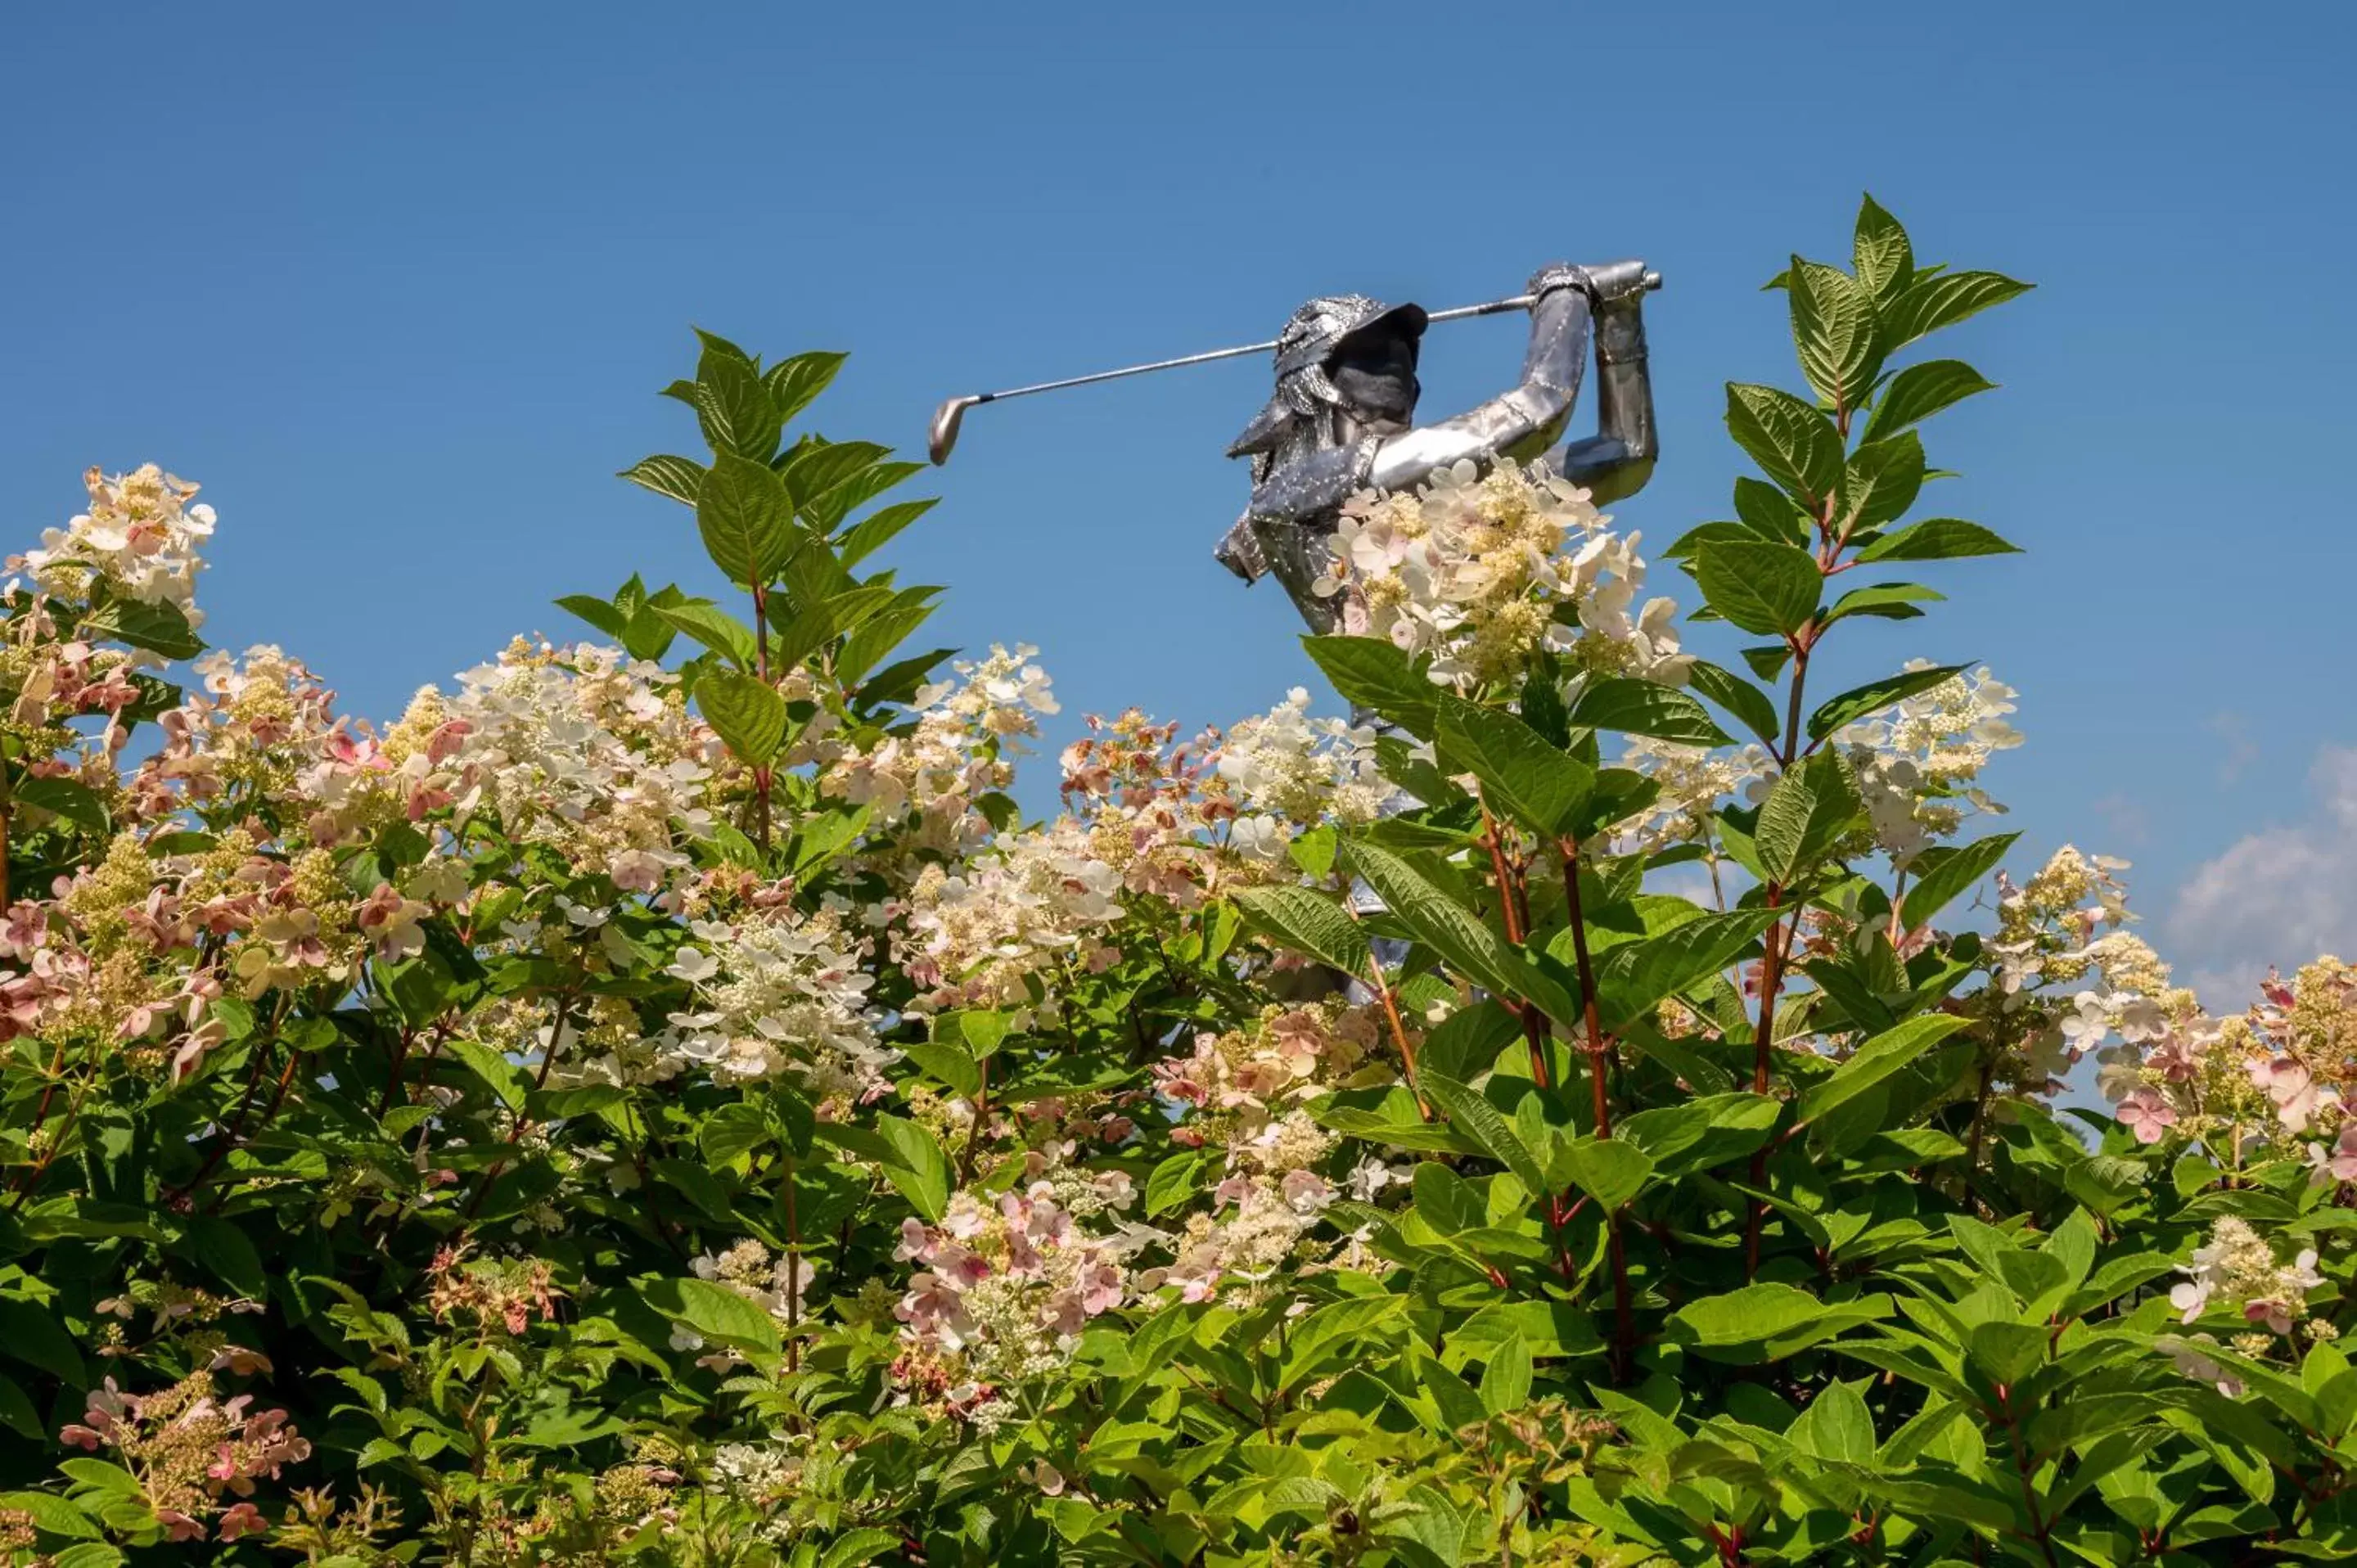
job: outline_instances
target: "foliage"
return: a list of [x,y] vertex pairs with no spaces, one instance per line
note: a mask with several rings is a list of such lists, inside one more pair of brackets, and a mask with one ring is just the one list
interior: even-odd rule
[[[2238,1018],[2209,1019],[2126,925],[2117,865],[2067,851],[2016,883],[1982,783],[2010,695],[1985,671],[1919,662],[1830,698],[1809,685],[1826,637],[1922,616],[1932,587],[1843,576],[2012,549],[1977,523],[1914,514],[1928,419],[1991,384],[1964,363],[1898,356],[2024,285],[1916,263],[1900,225],[1868,200],[1848,269],[1795,259],[1781,278],[1809,392],[1730,386],[1727,425],[1760,473],[1666,552],[1746,645],[1738,670],[1691,652],[1628,536],[1566,484],[1507,467],[1353,502],[1326,580],[1348,633],[1308,645],[1360,722],[1312,719],[1308,696],[1197,740],[1128,713],[1064,753],[1062,812],[1027,825],[1006,790],[1053,691],[1027,651],[909,651],[938,594],[866,563],[930,503],[884,499],[916,470],[877,446],[792,434],[842,357],[760,361],[708,334],[685,403],[708,455],[648,457],[626,476],[674,502],[742,597],[726,604],[642,584],[562,601],[609,644],[523,640],[373,729],[278,649],[201,656],[193,585],[212,513],[156,469],[90,478],[91,510],[17,561],[5,597],[0,1271],[0,1537],[14,1561],[737,1564],[2224,1562],[2357,1550],[2347,1479],[2357,1380],[2342,1352],[2357,1160],[2357,971],[2322,960]],[[2061,1074],[2096,1051],[2112,1115],[2055,1109]]]

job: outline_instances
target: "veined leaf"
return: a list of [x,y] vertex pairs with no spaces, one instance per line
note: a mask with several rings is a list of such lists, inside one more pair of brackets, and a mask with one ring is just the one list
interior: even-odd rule
[[1775,911],[1753,908],[1703,915],[1633,942],[1623,942],[1607,950],[1594,962],[1602,1018],[1608,1029],[1618,1030],[1701,979],[1725,969],[1759,938],[1775,918]]
[[1655,682],[1626,677],[1607,677],[1593,681],[1574,703],[1569,719],[1577,726],[1637,735],[1695,746],[1715,746],[1732,744],[1732,738],[1720,729],[1701,703],[1684,693]]
[[1389,914],[1468,979],[1500,996],[1531,1001],[1552,1017],[1566,1022],[1577,1015],[1577,1005],[1568,993],[1400,856],[1361,840],[1345,840],[1340,854],[1346,869],[1366,880],[1384,903]]
[[1799,1121],[1813,1123],[1912,1063],[1926,1051],[1968,1024],[1967,1018],[1945,1014],[1927,1014],[1912,1017],[1860,1046],[1833,1074],[1803,1093],[1799,1103]]
[[741,671],[753,667],[755,649],[752,629],[709,601],[694,600],[676,605],[650,607],[650,612],[704,646],[719,652]]
[[1996,387],[1971,366],[1956,360],[1934,360],[1906,367],[1892,376],[1878,397],[1864,433],[1864,441],[1869,445],[1907,429],[1964,399]]
[[1787,274],[1792,328],[1801,363],[1813,389],[1841,410],[1856,410],[1862,401],[1877,367],[1875,311],[1871,295],[1858,281],[1838,268],[1794,257]]
[[734,582],[766,585],[785,563],[799,541],[791,507],[782,482],[766,465],[726,451],[717,456],[695,502],[699,531],[708,555]]
[[1915,881],[1903,894],[1900,908],[1909,928],[1921,928],[1944,907],[1995,868],[2019,835],[2004,832],[1964,845],[1923,851],[1912,865]]
[[1911,282],[1914,270],[1911,244],[1903,226],[1868,195],[1863,198],[1855,226],[1853,253],[1856,277],[1878,306],[1895,296]]
[[766,767],[782,746],[789,722],[787,704],[778,690],[757,677],[733,671],[718,671],[707,673],[695,684],[694,694],[698,706],[734,755],[752,767]]
[[661,454],[649,456],[621,471],[619,476],[651,490],[690,506],[695,505],[706,473],[705,466],[687,457]]
[[1711,607],[1738,628],[1758,635],[1787,635],[1805,626],[1815,613],[1824,578],[1813,555],[1797,546],[1764,542],[1713,542],[1700,546],[1693,563],[1695,574]]
[[1238,890],[1236,900],[1254,926],[1288,946],[1346,974],[1363,976],[1368,961],[1368,944],[1357,923],[1337,903],[1308,888],[1293,886],[1272,886]]
[[1779,388],[1729,382],[1726,419],[1732,437],[1770,478],[1812,512],[1837,485],[1843,460],[1843,444],[1829,415]]
[[846,531],[836,545],[838,557],[845,566],[856,564],[937,505],[938,497],[899,502],[877,510]]
[[1542,1163],[1501,1113],[1477,1090],[1460,1081],[1437,1073],[1425,1073],[1421,1087],[1447,1117],[1451,1127],[1472,1141],[1512,1172],[1528,1192],[1538,1193],[1549,1190]]
[[1840,487],[1836,532],[1846,538],[1897,519],[1914,504],[1927,472],[1920,437],[1910,430],[1860,446],[1846,461]]
[[1688,684],[1731,713],[1771,748],[1780,743],[1781,721],[1772,698],[1753,684],[1722,667],[1698,660],[1688,667]]
[[1921,585],[1893,583],[1865,586],[1846,592],[1828,611],[1825,624],[1830,625],[1843,618],[1863,615],[1893,619],[1918,618],[1923,612],[1914,607],[1917,603],[1943,601],[1944,595]]
[[1469,769],[1481,780],[1490,802],[1546,840],[1573,830],[1594,786],[1594,771],[1512,714],[1478,706],[1442,693],[1437,709],[1438,743],[1453,766]]
[[1965,664],[1912,670],[1845,692],[1818,707],[1808,721],[1807,732],[1812,740],[1820,740],[1846,725],[1905,698],[1937,687],[1966,668]]
[[1584,1137],[1562,1144],[1553,1168],[1591,1197],[1607,1214],[1616,1212],[1637,1196],[1653,1173],[1654,1161],[1641,1147],[1627,1140]]
[[1992,272],[1962,272],[1919,276],[1895,296],[1881,317],[1879,334],[1886,353],[2029,291],[2031,285]]
[[708,347],[699,364],[693,399],[703,434],[716,453],[765,463],[778,444],[781,423],[770,394],[750,362],[739,355],[712,352]]
[[1341,636],[1304,637],[1303,646],[1343,698],[1356,706],[1368,710],[1421,739],[1431,740],[1435,733],[1437,690],[1429,680],[1415,668],[1407,655],[1386,639]]
[[75,630],[85,641],[114,640],[173,660],[192,659],[206,647],[178,606],[163,601],[148,603],[134,599],[112,598],[83,617]]
[[1934,518],[1887,533],[1863,548],[1857,558],[1862,563],[1888,560],[1936,560],[2018,553],[2018,548],[1980,525],[1958,519]]
[[773,409],[781,424],[788,424],[830,384],[848,355],[834,351],[808,351],[780,361],[768,369],[762,379]]

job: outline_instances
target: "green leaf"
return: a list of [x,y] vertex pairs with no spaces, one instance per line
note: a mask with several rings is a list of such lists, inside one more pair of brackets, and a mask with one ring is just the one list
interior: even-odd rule
[[446,1047],[446,1054],[457,1059],[469,1073],[489,1088],[502,1105],[511,1112],[522,1111],[529,1086],[528,1076],[502,1052],[475,1040],[453,1039]]
[[1779,743],[1781,724],[1772,699],[1749,682],[1718,665],[1698,660],[1688,667],[1688,684],[1733,714],[1771,748]]
[[798,511],[815,510],[826,517],[825,500],[847,486],[856,486],[888,453],[888,449],[869,442],[828,442],[816,437],[805,437],[776,467]]
[[1816,520],[1777,486],[1750,476],[1741,476],[1733,482],[1733,501],[1740,525],[1758,537],[1772,542],[1807,544]]
[[268,1281],[261,1257],[253,1243],[236,1224],[221,1217],[199,1214],[188,1217],[181,1224],[182,1247],[242,1296],[260,1301],[267,1295]]
[[1956,360],[1934,360],[1904,368],[1891,378],[1878,397],[1864,433],[1864,441],[1869,445],[1903,431],[1965,399],[1996,388],[1970,365]]
[[110,831],[110,818],[102,800],[88,787],[71,779],[29,777],[19,779],[13,789],[14,803],[50,813],[91,833],[103,835]]
[[1886,353],[2029,291],[2031,285],[1992,272],[1964,272],[1920,275],[1897,294],[1882,317],[1879,334]]
[[1910,1018],[1864,1043],[1833,1074],[1803,1093],[1799,1104],[1799,1120],[1805,1123],[1820,1121],[1831,1112],[1909,1066],[1931,1047],[1968,1025],[1969,1019],[1946,1014],[1928,1014]]
[[850,634],[833,663],[837,679],[854,685],[934,614],[933,602],[943,590],[934,586],[919,585],[898,590],[889,600],[866,617]]
[[1529,1402],[1534,1375],[1533,1360],[1528,1346],[1519,1334],[1511,1335],[1501,1342],[1488,1359],[1480,1390],[1482,1403],[1491,1415],[1502,1415],[1520,1409]]
[[1421,739],[1430,740],[1435,735],[1437,689],[1427,678],[1414,668],[1408,655],[1385,639],[1346,636],[1304,637],[1303,646],[1340,695],[1355,706],[1368,710]]
[[1914,267],[1910,241],[1899,221],[1867,195],[1863,198],[1855,228],[1853,252],[1856,278],[1878,305],[1895,296],[1912,281]]
[[618,476],[649,489],[688,505],[695,505],[706,474],[705,466],[688,457],[668,455],[654,455],[640,461]]
[[1920,437],[1911,430],[1859,447],[1846,463],[1836,510],[1838,534],[1846,539],[1900,518],[1914,504],[1927,472]]
[[1583,1137],[1561,1145],[1557,1164],[1569,1181],[1589,1195],[1607,1214],[1617,1212],[1641,1191],[1654,1170],[1654,1162],[1645,1151],[1629,1140]]
[[1472,914],[1396,854],[1363,841],[1349,840],[1341,847],[1344,868],[1365,879],[1382,899],[1390,914],[1468,979],[1503,997],[1527,999],[1555,1019],[1568,1021],[1577,1011],[1572,997]]
[[76,629],[78,637],[90,641],[112,639],[174,660],[191,659],[205,648],[179,607],[167,602],[145,603],[135,599],[111,599],[82,618]]
[[983,1080],[980,1066],[971,1055],[954,1046],[936,1041],[897,1041],[899,1048],[921,1069],[963,1096],[972,1099],[980,1094]]
[[924,465],[909,462],[895,462],[880,460],[889,450],[878,447],[879,458],[857,474],[802,504],[799,510],[812,527],[830,535],[851,512],[923,470]]
[[697,1146],[707,1163],[716,1167],[728,1165],[740,1155],[769,1146],[774,1140],[773,1129],[758,1106],[739,1100],[718,1106],[704,1122],[697,1135]]
[[1819,817],[1819,803],[1804,772],[1795,769],[1778,779],[1761,807],[1753,835],[1755,852],[1768,880],[1780,885],[1789,882],[1804,863],[1812,822]]
[[1652,1011],[1660,1003],[1732,963],[1771,923],[1777,913],[1762,907],[1704,915],[1638,940],[1615,945],[1597,959],[1595,970],[1603,1022],[1615,1032]]
[[782,423],[759,375],[741,355],[712,351],[710,344],[699,363],[693,400],[704,436],[716,454],[766,463],[777,446]]
[[1702,546],[1692,564],[1709,607],[1740,629],[1759,635],[1788,635],[1808,624],[1817,608],[1824,578],[1813,555],[1797,546],[1765,542],[1716,542]]
[[789,721],[788,707],[782,695],[759,677],[732,671],[706,672],[694,689],[698,706],[733,754],[752,767],[765,767],[773,759],[784,741]]
[[1594,771],[1564,750],[1558,749],[1515,715],[1478,706],[1443,693],[1437,710],[1438,744],[1453,768],[1468,768],[1482,781],[1489,802],[1546,840],[1574,830],[1594,786]]
[[1872,1416],[1856,1384],[1834,1380],[1824,1385],[1786,1434],[1793,1443],[1818,1458],[1858,1466],[1872,1465],[1878,1449]]
[[782,481],[765,464],[724,452],[716,459],[697,497],[696,512],[699,530],[707,554],[733,581],[747,585],[770,583],[800,542],[792,507]]
[[824,646],[894,606],[899,595],[893,588],[879,583],[834,593],[797,615],[775,630],[772,640],[771,669],[782,671],[796,668]]
[[1950,902],[1994,869],[2019,835],[2006,833],[1985,838],[1965,845],[1927,850],[1919,854],[1909,869],[1915,875],[1915,883],[1905,890],[1900,907],[1906,925],[1920,929]]
[[1762,1282],[1690,1303],[1668,1319],[1673,1337],[1693,1345],[1711,1359],[1744,1364],[1781,1359],[1857,1325],[1889,1316],[1892,1309],[1889,1296],[1874,1295],[1846,1302],[1823,1301],[1788,1284]]
[[1198,1174],[1204,1158],[1200,1152],[1189,1150],[1174,1154],[1159,1162],[1148,1176],[1144,1192],[1144,1212],[1149,1219],[1181,1206],[1190,1199],[1198,1189]]
[[782,425],[791,422],[813,400],[828,387],[847,358],[846,353],[833,351],[805,351],[770,366],[762,378],[772,409]]
[[1960,673],[1967,666],[1961,664],[1910,670],[1846,692],[1819,706],[1808,720],[1807,732],[1813,741],[1820,740],[1848,725],[1906,698],[1936,687]]
[[938,497],[899,502],[878,509],[843,534],[836,547],[838,557],[846,567],[856,564],[890,541],[936,505]]
[[1446,1237],[1468,1230],[1484,1228],[1488,1223],[1487,1209],[1480,1197],[1465,1179],[1442,1162],[1426,1160],[1415,1165],[1411,1185],[1415,1211],[1434,1230]]
[[1417,1055],[1418,1071],[1469,1081],[1489,1071],[1498,1054],[1510,1041],[1521,1037],[1517,1016],[1495,1001],[1485,1001],[1458,1009],[1427,1035]]
[[1865,586],[1846,592],[1829,610],[1824,621],[1828,626],[1845,618],[1862,615],[1894,619],[1915,618],[1924,613],[1913,607],[1917,603],[1944,601],[1944,595],[1921,585],[1893,583]]
[[1778,388],[1729,382],[1726,418],[1732,437],[1770,478],[1812,513],[1836,485],[1843,467],[1844,444],[1828,414]]
[[36,1529],[44,1533],[70,1540],[97,1541],[102,1537],[101,1528],[83,1509],[64,1498],[44,1492],[27,1490],[0,1493],[0,1509],[27,1514]]
[[1643,736],[1689,746],[1712,746],[1734,744],[1698,701],[1684,693],[1654,682],[1625,677],[1608,677],[1593,681],[1574,703],[1570,717],[1576,726]]
[[1239,890],[1234,897],[1253,925],[1282,943],[1345,974],[1362,975],[1369,959],[1367,941],[1358,925],[1340,906],[1329,897],[1297,886],[1270,886]]
[[1862,563],[1887,560],[1936,560],[2020,553],[2018,548],[1980,525],[1958,519],[1934,518],[1887,533],[1863,548],[1856,558]]
[[0,1296],[0,1353],[54,1375],[69,1386],[86,1387],[91,1384],[79,1348],[48,1308],[22,1297]]
[[1507,1167],[1530,1193],[1548,1191],[1544,1170],[1536,1156],[1507,1121],[1479,1091],[1458,1080],[1437,1073],[1423,1073],[1420,1087],[1448,1119],[1451,1125]]
[[707,601],[695,600],[675,605],[650,607],[649,613],[687,635],[704,646],[719,652],[741,671],[754,667],[755,643],[752,630],[735,617]]
[[926,1221],[937,1221],[944,1212],[949,1190],[949,1163],[935,1137],[917,1123],[888,1114],[877,1114],[872,1127],[847,1123],[825,1123],[817,1129],[820,1137],[877,1163],[893,1185]]
[[1814,389],[1839,410],[1855,410],[1860,405],[1878,363],[1873,298],[1861,284],[1841,269],[1793,257],[1787,275],[1792,334],[1803,371]]
[[817,1568],[861,1568],[885,1552],[899,1546],[901,1538],[896,1531],[865,1526],[848,1531],[832,1541]]
[[567,595],[554,601],[555,605],[580,618],[605,635],[618,639],[623,635],[629,618],[612,603],[589,595]]
[[648,1292],[658,1307],[707,1340],[774,1355],[782,1349],[778,1323],[765,1308],[721,1284],[693,1277],[662,1282],[664,1289]]

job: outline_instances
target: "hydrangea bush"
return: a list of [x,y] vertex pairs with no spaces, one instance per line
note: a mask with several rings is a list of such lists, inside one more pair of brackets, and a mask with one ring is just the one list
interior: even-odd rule
[[1831,696],[1810,682],[1824,639],[1920,618],[1940,593],[1883,575],[2014,548],[1979,524],[1914,512],[1927,419],[1991,383],[1914,346],[2025,285],[1914,262],[1904,231],[1869,200],[1847,269],[1794,258],[1781,276],[1807,392],[1731,385],[1727,426],[1760,472],[1653,564],[1575,488],[1505,465],[1352,503],[1325,579],[1344,631],[1308,643],[1335,691],[1191,739],[1135,712],[1096,722],[1060,758],[1061,811],[1028,823],[1007,789],[1055,697],[1028,648],[962,659],[919,636],[938,593],[868,563],[931,503],[887,499],[916,468],[872,445],[793,435],[841,356],[761,361],[715,337],[671,395],[693,411],[706,455],[651,456],[626,476],[674,502],[735,588],[726,603],[643,584],[561,600],[596,640],[519,639],[382,725],[353,718],[285,651],[206,652],[194,588],[214,513],[157,468],[88,476],[89,509],[10,564],[1,716],[0,1546],[16,1563],[952,1564],[2231,1563],[2357,1552],[2350,1482],[2357,1377],[2344,1354],[2357,1163],[2357,970],[2327,957],[2216,1018],[2135,933],[2116,862],[2067,849],[2030,868],[1980,828],[2013,694],[1986,671],[1920,661]]

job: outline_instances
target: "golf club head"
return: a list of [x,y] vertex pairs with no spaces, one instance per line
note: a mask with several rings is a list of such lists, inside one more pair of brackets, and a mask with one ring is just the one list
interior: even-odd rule
[[933,466],[942,466],[953,449],[960,434],[964,409],[981,400],[971,396],[948,398],[940,405],[931,420],[929,435],[929,454]]

